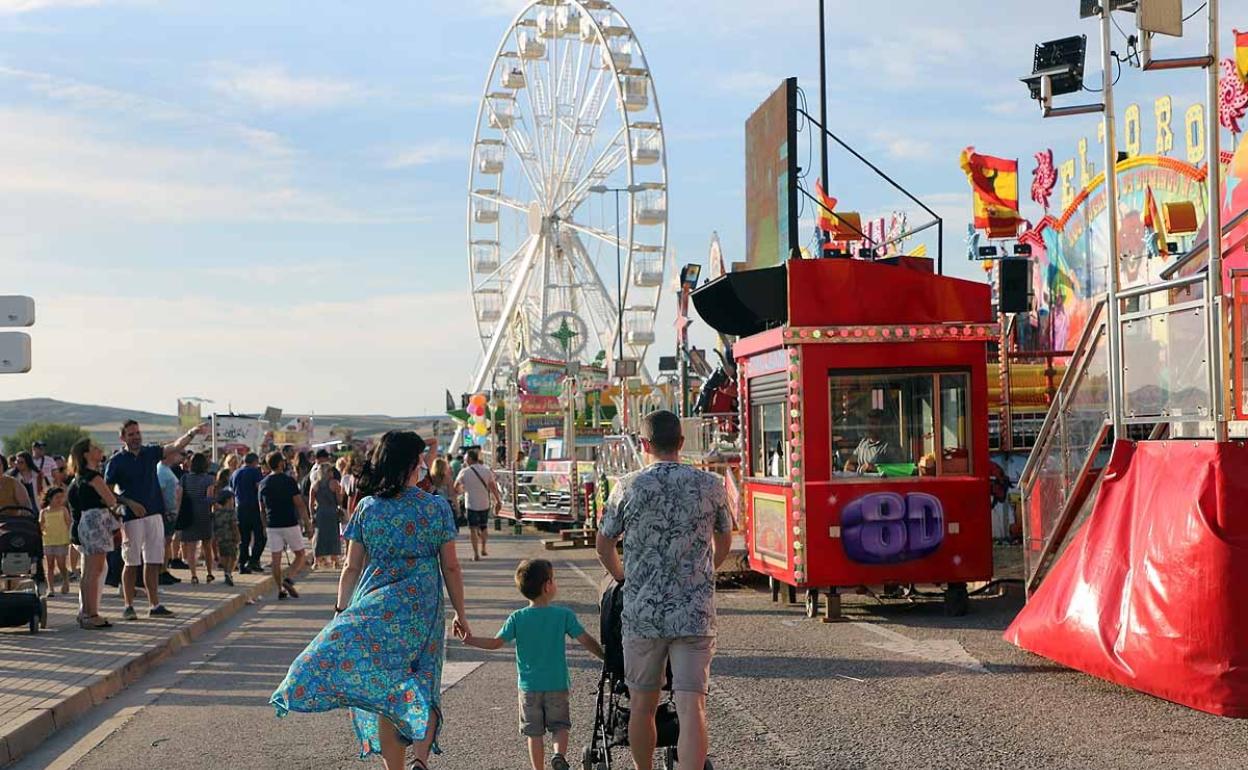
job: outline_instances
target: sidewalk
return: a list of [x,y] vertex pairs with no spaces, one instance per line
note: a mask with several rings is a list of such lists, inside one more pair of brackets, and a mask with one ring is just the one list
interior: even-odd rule
[[143,593],[135,603],[141,619],[130,622],[121,621],[123,604],[116,590],[106,586],[101,613],[115,624],[110,630],[82,630],[76,625],[77,583],[71,584],[71,593],[49,599],[48,627],[33,635],[24,628],[0,629],[0,767],[7,765],[42,743],[47,737],[141,678],[150,668],[232,616],[257,597],[275,599],[275,588],[267,575],[235,575],[236,587],[225,586],[218,572],[216,583],[191,586],[187,570],[174,570],[183,583],[160,588],[160,601],[177,615],[171,619],[148,619]]

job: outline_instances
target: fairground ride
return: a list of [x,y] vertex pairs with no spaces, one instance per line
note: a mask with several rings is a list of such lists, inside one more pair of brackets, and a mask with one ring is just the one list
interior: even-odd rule
[[636,34],[620,12],[603,0],[537,0],[521,11],[506,31],[491,64],[481,99],[469,171],[467,235],[471,298],[482,354],[473,378],[472,393],[492,387],[499,371],[515,371],[529,357],[580,362],[604,350],[610,359],[642,360],[655,340],[654,320],[664,276],[667,241],[667,174],[664,132],[651,70]]

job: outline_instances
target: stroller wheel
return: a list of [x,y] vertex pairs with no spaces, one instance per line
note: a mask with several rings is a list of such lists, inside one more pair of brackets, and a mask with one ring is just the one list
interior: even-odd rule
[[[664,766],[665,770],[675,770],[678,760],[678,756],[676,747],[670,747],[665,750],[664,757]],[[709,756],[705,761],[704,766],[704,770],[713,770],[714,766]]]
[[582,755],[582,770],[595,770],[594,765],[594,753],[590,747],[587,746],[583,748]]
[[39,629],[39,620],[38,615],[32,615],[29,621],[29,633],[34,634],[38,633]]
[[41,599],[40,606],[39,624],[40,628],[45,629],[47,628],[48,613],[47,606],[47,601],[46,598]]

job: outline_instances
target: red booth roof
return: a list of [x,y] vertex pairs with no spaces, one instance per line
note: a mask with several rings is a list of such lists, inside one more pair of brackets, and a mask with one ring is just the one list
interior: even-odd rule
[[852,325],[933,324],[952,322],[992,323],[991,290],[987,284],[932,274],[926,260],[895,264],[849,259],[823,259],[819,260],[792,260],[788,261],[788,325],[792,327]]

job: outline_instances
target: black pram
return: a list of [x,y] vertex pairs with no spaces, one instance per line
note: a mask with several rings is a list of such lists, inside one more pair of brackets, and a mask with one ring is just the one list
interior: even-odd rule
[[[600,633],[604,656],[601,674],[597,689],[595,714],[591,742],[582,752],[582,770],[612,770],[611,749],[629,747],[628,730],[630,711],[627,703],[629,695],[625,680],[622,623],[622,612],[624,600],[622,583],[613,581],[603,594],[600,603]],[[669,695],[659,706],[656,715],[657,747],[664,749],[664,767],[668,770],[675,770],[677,758],[676,746],[679,738],[679,722],[675,705],[671,696],[671,664],[663,690]],[[709,758],[705,764],[705,770],[714,770]],[[624,766],[632,767],[631,758]]]
[[44,571],[42,537],[37,515],[24,506],[5,506],[0,509],[0,589],[0,627],[27,626],[31,633],[36,633],[40,627],[46,628],[47,620],[46,599],[42,598],[47,586]]

